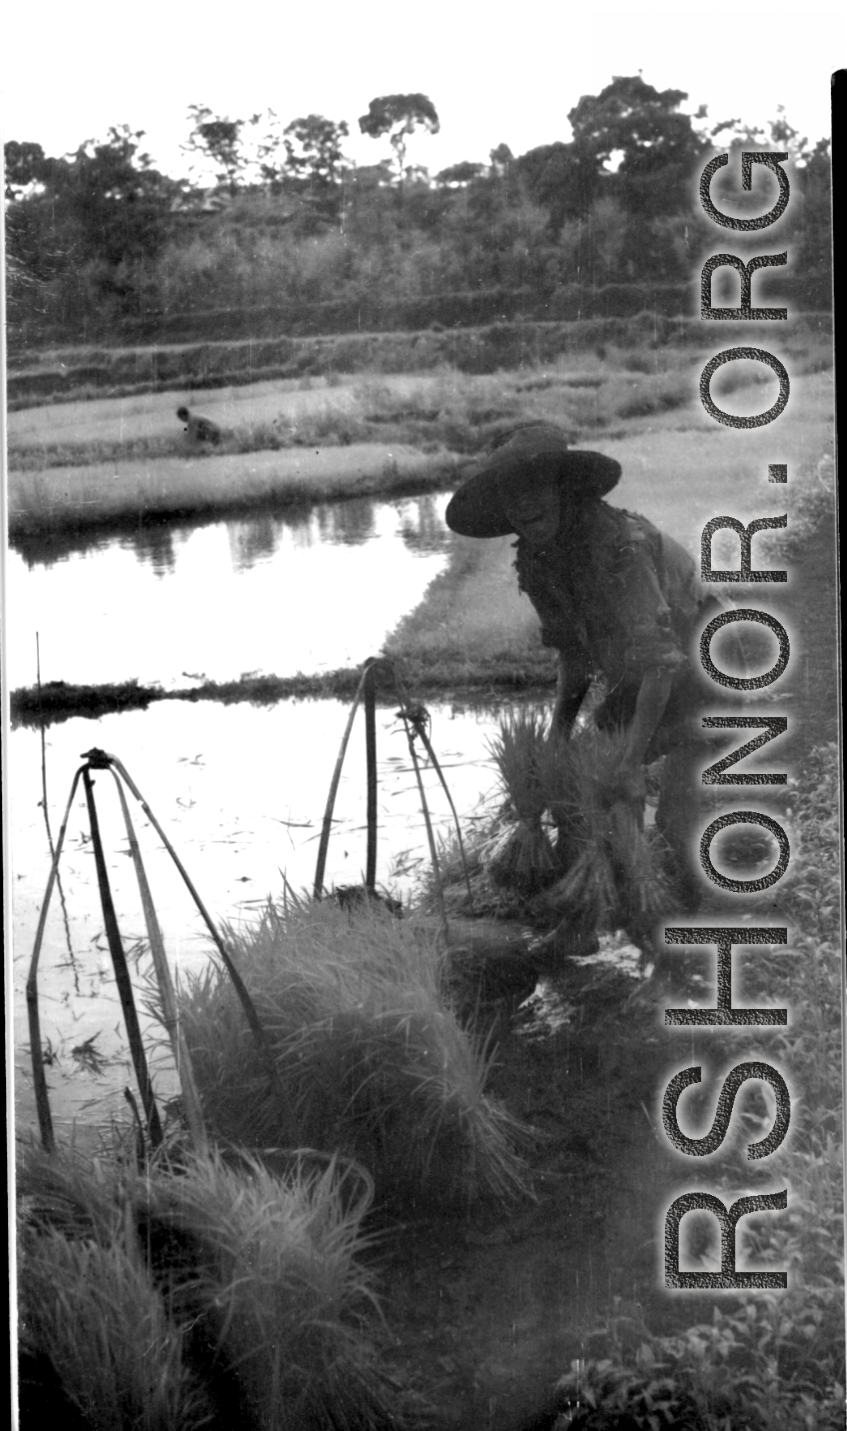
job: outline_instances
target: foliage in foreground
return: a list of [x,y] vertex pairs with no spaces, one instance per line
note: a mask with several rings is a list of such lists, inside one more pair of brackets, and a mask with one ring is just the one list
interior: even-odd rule
[[21,1177],[21,1347],[31,1365],[51,1365],[70,1404],[95,1431],[189,1431],[202,1425],[262,1427],[264,1431],[354,1431],[404,1423],[395,1392],[377,1368],[366,1325],[377,1309],[369,1275],[359,1260],[368,1243],[360,1227],[371,1200],[369,1187],[331,1160],[322,1171],[296,1169],[282,1180],[248,1159],[231,1168],[218,1156],[151,1168],[145,1177],[113,1164],[85,1163],[72,1152],[56,1159],[34,1152],[24,1161]]
[[[282,910],[269,905],[260,921],[246,933],[229,936],[235,959],[263,1024],[282,1083],[295,1106],[303,1145],[353,1158],[372,1175],[379,1198],[438,1205],[466,1204],[481,1196],[508,1197],[523,1188],[522,1162],[515,1147],[520,1127],[485,1090],[491,1054],[459,1021],[445,990],[445,965],[435,928],[411,919],[399,921],[371,906],[345,911],[334,902],[289,901]],[[180,998],[180,1013],[210,1127],[215,1136],[267,1156],[283,1141],[276,1106],[268,1094],[266,1073],[227,977],[216,968],[188,982]]]
[[183,1360],[184,1332],[169,1321],[162,1301],[156,1293],[138,1256],[117,1239],[105,1247],[89,1240],[77,1241],[51,1229],[30,1241],[19,1268],[22,1308],[22,1382],[29,1364],[33,1381],[48,1357],[69,1402],[96,1431],[126,1431],[143,1427],[151,1431],[192,1430],[208,1420],[208,1403]]
[[594,1338],[607,1354],[575,1365],[557,1389],[559,1404],[573,1409],[572,1427],[601,1428],[618,1416],[638,1431],[666,1424],[706,1431],[745,1427],[745,1431],[841,1431],[845,1402],[841,1043],[841,965],[837,939],[840,917],[839,761],[836,745],[813,750],[796,793],[795,822],[803,841],[799,868],[780,904],[785,917],[798,920],[790,935],[791,950],[753,961],[745,968],[745,993],[752,1005],[787,1005],[790,1010],[790,1027],[770,1030],[751,1055],[778,1061],[793,1086],[791,1136],[779,1153],[778,1179],[790,1189],[787,1212],[762,1218],[748,1235],[747,1250],[753,1265],[788,1269],[789,1285],[785,1291],[750,1291],[716,1306],[711,1323],[693,1325],[677,1336],[654,1336],[639,1318],[612,1316]]

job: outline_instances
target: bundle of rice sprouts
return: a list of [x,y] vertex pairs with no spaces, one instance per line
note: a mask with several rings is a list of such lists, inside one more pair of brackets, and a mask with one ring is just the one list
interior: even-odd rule
[[323,1170],[297,1171],[280,1180],[255,1161],[241,1157],[239,1168],[228,1167],[218,1155],[190,1159],[178,1175],[156,1179],[150,1185],[144,1213],[160,1239],[164,1228],[192,1236],[210,1251],[190,1292],[193,1315],[213,1314],[239,1396],[242,1421],[266,1431],[308,1431],[312,1428],[374,1428],[388,1425],[396,1392],[379,1372],[365,1326],[378,1310],[370,1272],[358,1261],[369,1241],[360,1227],[370,1201],[370,1191],[360,1179],[351,1195],[348,1173],[331,1160]]
[[[330,901],[289,900],[284,909],[269,907],[253,929],[229,937],[236,963],[256,1005],[283,1083],[296,1107],[304,1146],[349,1157],[369,1170],[381,1200],[446,1204],[513,1195],[524,1186],[523,1162],[516,1149],[522,1129],[485,1090],[492,1053],[459,1021],[446,991],[446,963],[436,926],[413,918],[395,922],[368,905],[346,912]],[[188,982],[180,997],[180,1015],[212,1134],[266,1156],[284,1141],[265,1070],[226,975],[216,968]]]
[[547,767],[552,811],[559,827],[561,844],[568,856],[568,869],[546,894],[547,903],[559,913],[567,913],[601,930],[643,922],[658,913],[668,892],[659,857],[644,828],[643,795],[629,793],[626,760],[627,737],[625,731],[586,730],[569,741],[559,741]]
[[209,1423],[209,1406],[201,1388],[182,1361],[183,1332],[170,1324],[163,1304],[152,1286],[139,1256],[117,1242],[105,1248],[89,1241],[73,1241],[57,1230],[40,1236],[20,1267],[23,1298],[23,1383],[29,1355],[36,1367],[47,1356],[67,1399],[96,1431],[124,1431],[127,1427],[147,1431],[186,1431]]
[[[380,1326],[371,1273],[359,1261],[371,1241],[361,1229],[371,1190],[330,1159],[320,1171],[297,1169],[281,1180],[243,1155],[237,1168],[213,1156],[187,1156],[178,1169],[160,1163],[144,1175],[112,1169],[109,1176],[78,1158],[29,1157],[23,1169],[21,1295],[23,1347],[31,1369],[51,1367],[67,1400],[98,1431],[190,1431],[203,1425],[237,1425],[269,1431],[370,1431],[409,1423],[406,1405],[397,1406],[397,1387],[378,1366],[368,1328]],[[60,1225],[50,1223],[55,1205]]]
[[23,1196],[18,1261],[21,1413],[33,1424],[63,1401],[66,1416],[73,1421],[73,1412],[95,1431],[148,1431],[192,1431],[210,1421],[210,1404],[201,1383],[185,1362],[183,1329],[173,1324],[150,1279],[135,1237],[129,1204],[114,1180],[109,1185],[93,1171],[87,1173],[82,1167],[36,1156],[20,1177]]
[[548,835],[542,824],[542,817],[550,805],[543,774],[548,740],[545,717],[535,709],[523,708],[500,722],[499,733],[489,743],[489,749],[514,815],[491,847],[485,862],[493,884],[527,895],[535,893],[549,883],[557,869],[555,855]]

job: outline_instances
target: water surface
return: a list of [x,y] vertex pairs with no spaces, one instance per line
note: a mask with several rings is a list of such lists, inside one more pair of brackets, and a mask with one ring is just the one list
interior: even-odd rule
[[[171,701],[137,712],[69,721],[49,729],[45,742],[49,818],[55,840],[82,753],[96,746],[119,757],[168,836],[214,919],[244,929],[270,898],[282,899],[285,880],[296,891],[312,887],[322,815],[349,707],[337,701],[282,702],[271,708]],[[53,1113],[58,1130],[67,1131],[74,1120],[91,1125],[124,1113],[122,1089],[134,1087],[97,890],[87,808],[79,785],[70,814],[61,869],[62,887],[50,903],[39,977],[42,1044],[56,1056],[48,1070]],[[8,796],[13,813],[11,878],[14,954],[16,1106],[20,1131],[33,1124],[34,1114],[23,991],[50,864],[50,849],[42,806],[42,753],[40,733],[21,728],[10,735]],[[402,897],[412,889],[429,856],[420,800],[402,726],[392,709],[378,710],[378,882]],[[128,798],[172,968],[178,977],[207,968],[212,944],[193,903],[141,806]],[[432,740],[465,828],[483,816],[482,804],[496,783],[486,747],[496,714],[433,705]],[[326,885],[360,883],[366,855],[364,731],[360,714],[351,742],[339,791],[326,873]],[[145,940],[145,928],[112,774],[102,771],[95,776],[95,795],[121,934],[130,953]],[[440,836],[450,833],[449,807],[433,771],[424,776],[434,824]],[[165,1061],[157,1082],[163,1092],[174,1086]]]
[[36,684],[36,633],[43,679],[98,685],[134,679],[169,689],[184,688],[205,679],[226,681],[248,673],[287,676],[356,665],[376,652],[404,614],[418,605],[430,581],[443,569],[448,535],[442,519],[448,494],[384,502],[358,498],[279,516],[264,515],[202,524],[170,524],[148,527],[123,537],[92,538],[83,549],[66,549],[49,562],[8,551],[7,597],[12,619],[7,635],[7,677],[10,689]]

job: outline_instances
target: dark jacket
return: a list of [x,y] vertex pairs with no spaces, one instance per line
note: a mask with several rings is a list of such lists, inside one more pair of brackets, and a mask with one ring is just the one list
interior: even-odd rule
[[718,604],[708,595],[704,598],[694,560],[683,547],[643,517],[596,501],[579,510],[548,547],[538,550],[519,537],[516,564],[520,589],[528,595],[541,620],[543,643],[556,648],[575,688],[602,676],[607,692],[596,717],[602,727],[625,724],[631,719],[641,682],[647,673],[662,667],[674,675],[669,701],[651,746],[651,758],[695,733],[694,720],[710,693],[701,672],[695,644],[709,606]]

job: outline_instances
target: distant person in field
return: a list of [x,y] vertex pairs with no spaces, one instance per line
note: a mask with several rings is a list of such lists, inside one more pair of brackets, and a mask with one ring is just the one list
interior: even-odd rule
[[176,414],[179,420],[185,424],[185,431],[190,441],[194,443],[209,443],[215,445],[220,443],[222,435],[220,427],[210,419],[193,413],[184,405],[177,409]]
[[528,595],[540,619],[544,644],[557,649],[559,669],[553,726],[569,736],[594,678],[603,679],[606,693],[592,717],[601,730],[625,730],[627,739],[619,779],[620,799],[644,804],[644,766],[665,755],[656,822],[670,853],[677,895],[692,912],[700,899],[699,864],[695,844],[699,813],[698,788],[706,758],[700,719],[715,695],[701,668],[695,644],[706,620],[719,607],[713,596],[703,596],[695,562],[685,549],[644,517],[606,504],[603,498],[621,478],[620,464],[601,453],[569,449],[566,434],[553,424],[540,422],[518,426],[500,437],[475,474],[457,490],[446,511],[446,522],[456,533],[481,538],[517,533],[515,566],[520,590]]

